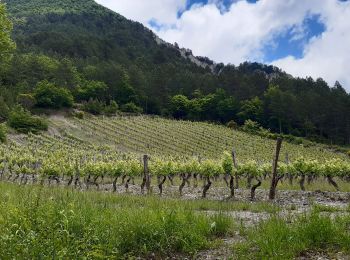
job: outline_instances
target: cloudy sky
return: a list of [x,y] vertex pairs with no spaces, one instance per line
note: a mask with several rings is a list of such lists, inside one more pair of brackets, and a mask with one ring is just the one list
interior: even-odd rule
[[244,61],[256,61],[276,65],[295,76],[311,76],[315,78],[322,77],[332,86],[337,79],[350,93],[350,1],[341,0],[184,0],[95,0],[99,3],[121,14],[130,19],[141,22],[165,40],[172,43],[177,42],[180,46],[192,49],[196,56],[206,56],[218,62],[238,64]]

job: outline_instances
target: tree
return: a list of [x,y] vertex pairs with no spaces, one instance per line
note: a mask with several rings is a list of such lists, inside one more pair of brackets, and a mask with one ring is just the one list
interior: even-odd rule
[[295,97],[288,92],[282,91],[279,86],[275,86],[271,85],[265,93],[264,95],[267,112],[268,116],[270,117],[270,121],[277,121],[278,129],[279,133],[283,133],[283,122],[288,123],[290,119],[293,115],[294,101]]
[[49,108],[53,108],[72,107],[73,103],[73,97],[69,90],[62,88],[57,87],[53,84],[47,81],[43,81],[39,83],[38,84],[34,92],[34,96],[36,100],[36,105],[39,107]]
[[3,121],[4,121],[8,118],[9,112],[9,108],[5,102],[3,97],[1,95],[0,97],[0,122]]
[[77,89],[75,96],[79,101],[87,101],[91,99],[95,99],[104,100],[106,96],[107,86],[104,82],[96,81],[85,81],[86,82],[82,83],[82,86]]
[[57,85],[71,89],[77,88],[81,80],[80,76],[76,68],[73,64],[71,60],[64,58],[59,64],[55,73],[55,82]]
[[189,99],[186,96],[182,95],[176,95],[171,98],[170,105],[170,112],[174,118],[178,119],[183,118],[184,118],[188,115],[190,103]]
[[261,121],[263,114],[263,103],[259,97],[255,97],[252,99],[243,101],[241,104],[240,112],[238,114],[239,117],[243,122],[250,119],[250,120],[257,121]]
[[136,93],[134,88],[132,87],[130,82],[130,78],[127,72],[124,70],[122,75],[122,79],[120,84],[118,87],[118,92],[117,99],[121,104],[125,104],[130,102],[135,101],[136,97]]
[[234,97],[228,97],[218,102],[216,110],[217,110],[217,115],[218,119],[222,122],[227,122],[233,119],[235,119],[235,116],[238,110],[238,104]]
[[12,24],[10,20],[8,18],[6,13],[6,9],[4,4],[0,3],[0,55],[0,64],[5,63],[11,58],[12,51],[15,49],[15,43],[11,40],[10,36],[12,31]]

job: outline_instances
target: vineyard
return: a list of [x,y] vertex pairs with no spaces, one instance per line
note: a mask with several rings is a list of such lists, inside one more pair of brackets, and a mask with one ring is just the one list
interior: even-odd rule
[[[139,116],[135,117],[93,117],[86,119],[69,118],[56,116],[50,118],[51,129],[47,134],[21,136],[13,135],[7,143],[0,146],[0,173],[2,179],[23,183],[54,183],[77,187],[98,187],[109,184],[112,191],[116,191],[118,185],[123,185],[127,189],[131,183],[135,184],[135,180],[141,180],[140,190],[150,192],[151,186],[155,186],[153,191],[162,194],[165,182],[168,181],[172,185],[179,185],[178,191],[181,196],[185,186],[199,187],[203,182],[202,197],[206,197],[208,191],[214,182],[222,181],[227,188],[228,194],[231,198],[242,181],[251,192],[250,199],[255,199],[255,190],[260,187],[264,180],[269,180],[273,171],[272,164],[275,141],[262,138],[213,124],[177,121]],[[276,170],[277,181],[284,180],[290,183],[297,182],[301,190],[305,190],[305,182],[310,183],[316,180],[323,180],[339,191],[339,182],[346,183],[350,182],[350,164],[345,155],[334,153],[317,145],[306,147],[283,142],[281,153],[284,157],[280,161]]]
[[0,258],[11,259],[36,258],[40,255],[46,258],[77,259],[84,255],[88,259],[182,259],[187,256],[192,259],[226,259],[232,255],[236,259],[293,259],[311,249],[321,252],[333,259],[334,251],[347,257],[350,241],[348,229],[349,223],[350,160],[345,154],[335,153],[321,145],[295,145],[282,140],[271,140],[212,124],[169,120],[144,116],[130,117],[90,117],[82,119],[55,115],[48,118],[50,127],[47,133],[22,135],[11,132],[6,143],[0,145],[0,227],[2,231],[0,238]]

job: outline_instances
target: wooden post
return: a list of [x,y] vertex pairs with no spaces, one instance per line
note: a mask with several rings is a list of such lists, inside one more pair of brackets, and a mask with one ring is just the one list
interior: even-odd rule
[[277,175],[278,174],[277,172],[279,156],[282,143],[282,138],[279,137],[277,140],[275,156],[273,163],[272,174],[271,187],[270,185],[269,199],[274,201],[276,193],[276,189],[279,179]]
[[[238,167],[236,159],[236,153],[234,149],[232,151],[232,157],[234,165],[234,168],[237,169]],[[234,188],[238,189],[239,187],[239,178],[237,173],[236,172],[235,179],[236,183],[236,187]]]
[[143,157],[144,169],[144,176],[145,184],[147,191],[148,195],[150,192],[150,186],[151,182],[149,173],[148,164],[149,157],[148,155],[144,155]]

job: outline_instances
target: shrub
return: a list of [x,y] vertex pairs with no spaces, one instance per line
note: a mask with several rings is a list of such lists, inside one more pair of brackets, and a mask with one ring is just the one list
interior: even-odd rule
[[347,150],[347,154],[350,158],[350,149],[348,152]]
[[238,129],[238,124],[233,120],[232,120],[227,123],[227,127],[228,127],[232,129]]
[[46,131],[48,128],[48,123],[43,119],[39,117],[31,115],[32,114],[28,111],[19,106],[16,106],[10,113],[8,121],[8,125],[14,129],[21,133],[30,133],[28,132],[36,133],[40,131]]
[[92,114],[97,115],[103,114],[105,106],[105,103],[98,100],[91,99],[87,102],[84,102],[83,105],[82,109],[87,112]]
[[116,111],[117,113],[119,107],[117,103],[116,102],[112,100],[108,106],[105,106],[104,111],[105,114],[108,115],[112,115],[116,114]]
[[35,90],[34,96],[36,100],[36,105],[39,107],[49,108],[53,108],[72,107],[74,99],[70,91],[67,89],[57,87],[51,83],[47,81],[43,81],[39,83],[38,84]]
[[121,111],[123,112],[132,113],[136,113],[138,114],[143,112],[143,109],[135,104],[136,103],[130,102],[126,104],[125,104],[121,107]]
[[5,102],[3,97],[1,95],[0,98],[0,122],[6,120],[8,118],[9,112],[9,108]]
[[83,119],[85,115],[83,111],[76,111],[72,112],[71,116],[75,117],[79,119]]
[[17,102],[24,108],[29,110],[34,107],[36,103],[36,99],[30,94],[19,94],[17,98]]
[[4,143],[6,140],[6,127],[4,125],[0,125],[0,143]]
[[259,132],[260,131],[260,127],[259,123],[256,122],[251,120],[246,120],[242,128],[243,131],[250,133],[255,133],[255,134]]

